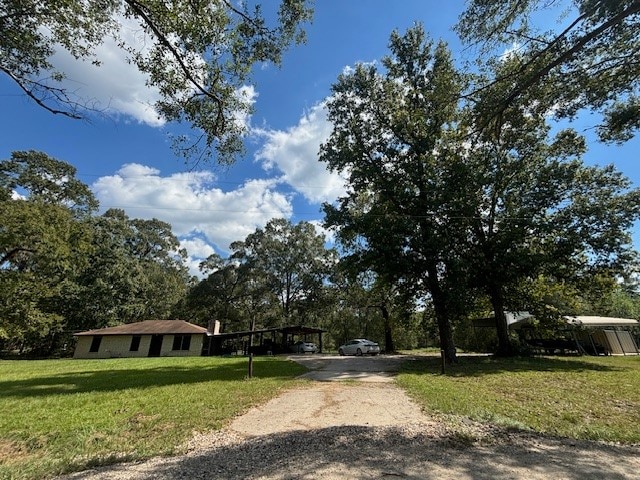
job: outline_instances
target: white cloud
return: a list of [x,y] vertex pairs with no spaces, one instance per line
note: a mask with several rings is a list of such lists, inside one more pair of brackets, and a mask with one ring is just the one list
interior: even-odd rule
[[234,120],[238,126],[243,131],[248,131],[250,127],[250,122],[251,116],[249,113],[255,103],[258,96],[254,86],[250,85],[245,85],[235,91],[235,95],[240,102],[246,105],[246,109],[234,112]]
[[341,75],[347,76],[355,74],[357,66],[365,67],[375,67],[379,64],[379,60],[372,60],[368,61],[359,61],[354,64],[356,65],[346,65],[342,70]]
[[196,238],[185,239],[180,242],[180,247],[186,249],[189,254],[195,257],[200,258],[206,258],[215,253],[215,249],[204,240],[196,237]]
[[282,180],[304,196],[309,202],[316,203],[327,201],[331,202],[345,193],[344,180],[340,175],[328,171],[326,165],[318,160],[319,145],[329,137],[332,127],[327,118],[327,113],[323,102],[315,106],[307,113],[302,116],[298,124],[284,131],[278,130],[254,130],[255,133],[265,138],[265,144],[256,154],[256,160],[261,161],[263,166],[266,170],[277,169],[283,173]]
[[185,249],[188,254],[187,262],[186,262],[190,275],[202,278],[203,276],[199,268],[200,262],[216,252],[214,248],[203,239],[195,236],[194,238],[184,239],[180,241],[180,247]]
[[[199,236],[222,252],[228,252],[230,243],[241,240],[274,217],[290,218],[293,212],[289,197],[276,191],[278,180],[249,180],[234,190],[224,191],[215,185],[216,178],[210,171],[178,173],[163,177],[157,169],[139,164],[126,164],[115,175],[102,177],[93,184],[92,188],[103,209],[122,208],[133,218],[157,218],[172,224],[173,232],[180,238]],[[192,255],[208,253],[202,247]]]
[[[78,61],[61,47],[51,59],[54,66],[65,73],[67,77],[62,86],[79,98],[90,107],[108,114],[125,115],[152,126],[162,126],[165,120],[160,119],[153,106],[160,96],[157,90],[146,85],[147,76],[139,72],[135,65],[128,63],[125,53],[110,36],[106,36],[103,43],[95,49],[96,57],[102,62],[98,67],[87,61]],[[129,44],[144,47],[144,39],[140,27],[134,20],[121,18],[119,22],[121,26],[120,35]]]
[[[116,40],[107,34],[103,43],[95,48],[95,55],[101,65],[95,65],[88,61],[78,61],[63,48],[59,48],[51,60],[55,68],[65,73],[66,77],[61,84],[80,104],[109,115],[130,117],[139,122],[155,127],[163,126],[166,122],[158,114],[154,106],[160,98],[158,88],[147,86],[148,75],[140,72],[135,65],[127,61],[127,53],[119,47]],[[148,50],[151,41],[135,19],[120,17],[118,21],[120,27],[119,34],[122,41],[143,53]],[[258,95],[253,86],[244,86],[236,90],[236,97],[246,106],[234,113],[233,119],[243,131],[248,130],[250,121],[250,111]],[[193,58],[193,64],[204,63],[201,58]]]
[[522,51],[522,45],[518,42],[513,42],[511,46],[505,49],[499,57],[501,61],[504,61],[512,57],[516,57],[520,55]]

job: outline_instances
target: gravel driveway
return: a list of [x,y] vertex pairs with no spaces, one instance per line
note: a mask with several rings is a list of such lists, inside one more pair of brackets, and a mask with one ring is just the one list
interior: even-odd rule
[[226,429],[197,437],[189,441],[189,454],[168,458],[155,458],[145,462],[124,464],[82,472],[64,477],[77,480],[164,479],[262,479],[266,480],[403,478],[408,479],[528,479],[640,479],[640,446],[624,446],[551,438],[505,430],[461,419],[439,419],[424,415],[402,390],[395,386],[393,376],[406,357],[388,356],[357,358],[316,355],[290,357],[311,369],[305,376],[317,381],[304,388],[289,391],[233,420]]

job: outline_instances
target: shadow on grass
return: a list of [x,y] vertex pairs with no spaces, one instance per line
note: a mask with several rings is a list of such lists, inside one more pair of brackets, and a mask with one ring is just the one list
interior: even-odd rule
[[304,478],[391,478],[420,479],[467,478],[477,480],[517,478],[559,478],[571,480],[590,478],[625,479],[637,475],[639,448],[575,441],[566,444],[557,439],[512,434],[490,445],[476,445],[473,440],[455,433],[440,435],[428,431],[428,426],[421,432],[408,433],[399,428],[375,429],[357,426],[339,426],[315,430],[280,433],[250,439],[243,443],[232,444],[183,456],[155,460],[147,464],[123,464],[106,467],[106,471],[90,471],[73,474],[66,478],[77,480],[87,480],[95,478],[135,478],[140,480],[186,478],[223,478],[229,480],[252,478],[277,478],[282,480]]
[[[543,371],[550,372],[573,372],[600,371],[604,372],[621,371],[626,369],[619,365],[606,365],[583,360],[579,357],[564,357],[560,359],[545,357],[521,357],[505,358],[486,356],[460,356],[456,364],[445,365],[445,375],[463,377],[474,377],[511,372]],[[406,362],[402,368],[402,373],[421,374],[441,374],[441,361],[439,357],[428,357],[416,357],[411,361]]]
[[[92,370],[64,373],[56,373],[23,380],[0,381],[0,398],[17,397],[34,397],[61,394],[73,394],[87,392],[103,392],[166,386],[180,384],[190,384],[213,381],[238,381],[246,379],[248,360],[234,362],[205,367],[193,366],[165,366],[144,368],[104,370]],[[254,369],[254,378],[291,378],[306,371],[303,367],[283,362],[255,362]]]

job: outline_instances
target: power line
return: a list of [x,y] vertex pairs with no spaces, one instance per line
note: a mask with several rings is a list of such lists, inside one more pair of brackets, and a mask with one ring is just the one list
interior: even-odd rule
[[[240,186],[252,181],[279,181],[285,183],[290,186],[297,189],[325,189],[327,186],[315,185],[306,185],[296,184],[277,178],[253,178],[240,181],[241,180],[225,180],[213,179],[209,180],[205,179],[201,182],[214,185],[218,184]],[[109,174],[104,175],[81,173],[76,173],[76,176],[81,177],[101,178],[110,177],[118,177],[123,180],[130,179],[156,179],[160,181],[169,181],[173,183],[189,183],[195,180],[193,180],[188,178],[180,179],[169,176],[165,177],[154,175],[131,175],[121,176],[116,173],[111,175]],[[193,174],[191,172],[179,172],[173,175]]]
[[[125,210],[130,209],[158,210],[173,211],[186,211],[220,213],[243,213],[247,214],[252,213],[286,213],[281,210],[263,210],[257,207],[252,207],[248,209],[239,210],[227,209],[201,208],[189,208],[167,207],[144,205],[105,205],[101,204],[101,207],[107,209],[112,208]],[[293,211],[292,214],[299,215],[316,215],[321,213],[319,209],[317,212],[303,212]]]
[[[189,208],[167,207],[156,206],[110,205],[100,205],[104,208],[129,209],[156,210],[167,211],[188,211],[210,213],[237,213],[241,214],[260,213],[268,213],[279,214],[288,213],[281,210],[262,210],[256,207],[241,210],[206,208]],[[421,219],[430,218],[432,219],[440,217],[443,221],[458,220],[487,220],[487,217],[477,216],[449,215],[440,215],[435,213],[427,214],[414,214],[389,213],[385,214],[367,214],[376,218],[405,219]],[[529,222],[533,221],[540,222],[530,217],[508,217],[496,217],[493,221],[518,221]],[[291,211],[290,214],[298,216],[308,216],[324,214],[320,208],[316,212],[307,211]]]

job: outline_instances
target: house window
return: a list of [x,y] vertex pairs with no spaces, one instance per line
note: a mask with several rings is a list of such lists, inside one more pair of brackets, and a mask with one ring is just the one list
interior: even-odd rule
[[190,348],[191,335],[175,335],[174,338],[172,350],[189,350]]
[[96,335],[98,336],[93,336],[89,352],[98,352],[99,350],[102,339],[102,336]]
[[141,335],[133,335],[132,338],[129,351],[136,352],[139,350],[140,343],[141,339]]

